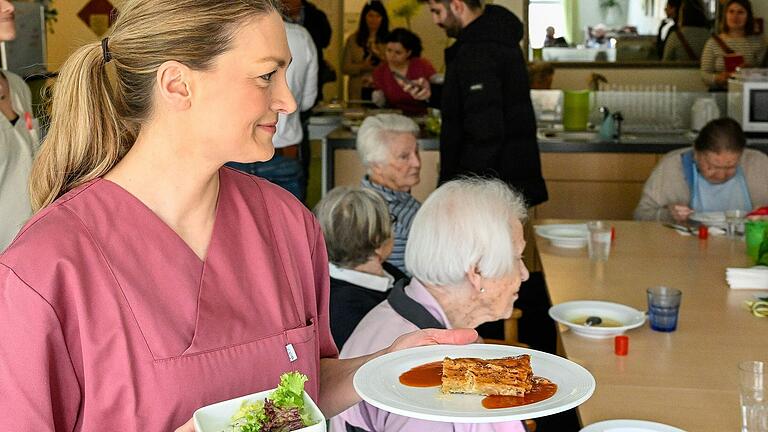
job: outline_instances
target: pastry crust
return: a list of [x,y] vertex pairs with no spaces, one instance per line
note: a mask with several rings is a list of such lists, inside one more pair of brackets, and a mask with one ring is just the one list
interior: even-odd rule
[[464,393],[471,394],[523,396],[532,389],[533,381],[533,374],[530,364],[530,356],[526,354],[518,356],[487,360],[475,358],[459,358],[453,359],[446,357],[443,361],[443,366],[441,392],[446,393]]

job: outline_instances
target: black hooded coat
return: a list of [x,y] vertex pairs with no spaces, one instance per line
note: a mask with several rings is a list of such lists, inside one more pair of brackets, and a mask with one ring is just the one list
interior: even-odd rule
[[514,187],[523,194],[529,207],[548,200],[546,186],[542,176],[539,150],[536,135],[536,121],[531,101],[527,67],[519,44],[523,34],[523,24],[513,13],[500,6],[487,5],[482,14],[461,31],[455,43],[445,50],[446,71],[441,103],[442,125],[440,141],[440,184],[460,176],[472,174],[498,178]]

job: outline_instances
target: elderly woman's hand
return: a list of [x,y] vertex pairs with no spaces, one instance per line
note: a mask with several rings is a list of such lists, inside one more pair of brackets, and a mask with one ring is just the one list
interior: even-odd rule
[[676,222],[682,223],[687,221],[691,214],[695,213],[692,209],[685,205],[677,204],[667,206],[671,215]]
[[419,78],[407,83],[399,79],[396,79],[399,84],[403,89],[407,93],[411,95],[414,99],[423,101],[429,99],[431,95],[431,88],[430,83],[427,79],[423,78]]
[[386,351],[393,352],[408,348],[429,345],[443,344],[462,345],[472,343],[478,341],[478,333],[473,329],[425,329],[402,335],[395,340]]

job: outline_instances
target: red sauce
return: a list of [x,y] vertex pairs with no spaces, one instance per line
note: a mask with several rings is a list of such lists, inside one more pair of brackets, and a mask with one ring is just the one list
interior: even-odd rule
[[[506,408],[526,405],[545,400],[553,396],[557,390],[557,385],[547,379],[542,377],[534,376],[532,389],[522,397],[497,395],[486,396],[482,401],[483,408],[492,409]],[[399,380],[401,384],[413,387],[433,387],[440,386],[442,382],[442,361],[438,361],[414,367],[400,375]]]
[[530,392],[526,393],[523,397],[496,395],[486,396],[482,401],[483,407],[490,409],[506,408],[526,405],[545,400],[549,398],[555,394],[557,390],[557,385],[542,377],[533,377],[533,386]]
[[442,382],[442,361],[438,361],[418,366],[411,369],[400,375],[399,380],[403,385],[414,387],[429,387],[440,386]]

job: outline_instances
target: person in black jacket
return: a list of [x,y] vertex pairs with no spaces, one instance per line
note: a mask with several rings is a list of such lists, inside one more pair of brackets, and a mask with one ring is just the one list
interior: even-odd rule
[[[500,6],[488,5],[484,7],[481,0],[427,0],[434,23],[443,28],[448,36],[457,38],[456,42],[445,50],[446,71],[441,100],[442,126],[440,140],[440,184],[466,174],[473,174],[499,178],[523,193],[529,207],[545,202],[548,198],[546,186],[542,176],[539,150],[536,135],[536,122],[531,100],[526,63],[519,45],[523,34],[523,24],[512,12]],[[416,98],[427,99],[433,104],[431,86],[427,80],[421,79],[411,85],[403,83],[404,88]]]

